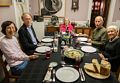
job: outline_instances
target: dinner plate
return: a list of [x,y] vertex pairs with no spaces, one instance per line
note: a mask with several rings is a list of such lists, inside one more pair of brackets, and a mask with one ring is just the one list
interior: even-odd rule
[[97,49],[91,46],[83,46],[82,45],[81,50],[85,52],[92,53],[97,51]]
[[[99,73],[95,73],[87,71],[85,68],[86,66],[87,68],[87,65],[84,65],[84,68],[85,72],[90,76],[94,78],[101,79],[105,79],[109,77],[110,75],[110,73],[107,75],[106,76]],[[90,66],[88,66],[88,67],[89,67]]]
[[35,51],[42,53],[45,53],[46,51],[46,49],[50,49],[51,51],[51,48],[47,46],[40,46],[42,47],[37,47]]
[[44,38],[40,41],[48,43],[46,42],[52,42],[54,40],[51,38]]
[[64,51],[64,55],[69,58],[74,59],[77,57],[75,56],[83,57],[84,55],[84,53],[82,51],[74,49],[69,49]]
[[88,38],[84,37],[78,37],[77,39],[81,42],[87,42],[88,40]]
[[71,67],[61,67],[63,68],[59,68],[56,72],[56,75],[57,79],[63,82],[69,82],[67,83],[72,82],[73,82],[77,80],[79,77],[79,72],[75,69]]

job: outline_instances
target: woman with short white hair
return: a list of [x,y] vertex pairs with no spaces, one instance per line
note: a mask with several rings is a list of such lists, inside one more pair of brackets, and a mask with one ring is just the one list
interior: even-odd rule
[[107,32],[109,40],[106,42],[105,49],[103,53],[101,54],[100,55],[101,58],[110,62],[111,64],[111,71],[113,72],[117,72],[118,68],[119,70],[120,62],[120,39],[118,35],[119,35],[119,28],[117,26],[113,25],[112,25],[108,27],[107,28]]

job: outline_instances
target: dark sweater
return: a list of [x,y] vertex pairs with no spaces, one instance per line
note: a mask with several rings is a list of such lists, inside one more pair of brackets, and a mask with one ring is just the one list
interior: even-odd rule
[[[23,24],[20,28],[18,32],[19,36],[19,41],[21,45],[21,47],[22,47],[24,52],[29,55],[33,54],[34,53],[37,46],[38,45],[34,45],[30,34],[27,29],[26,25]],[[32,31],[34,36],[37,41],[38,44],[39,42],[37,38],[34,30],[32,26],[31,27]]]
[[120,64],[120,38],[115,39],[114,41],[110,42],[108,41],[105,46],[105,52],[104,50],[103,54],[107,59],[108,57],[108,60],[111,64],[111,71],[116,72]]

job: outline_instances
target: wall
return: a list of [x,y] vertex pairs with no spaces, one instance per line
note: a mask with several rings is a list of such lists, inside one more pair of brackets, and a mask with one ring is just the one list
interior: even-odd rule
[[67,17],[71,19],[71,20],[80,21],[84,21],[89,20],[87,18],[88,14],[89,4],[89,0],[79,0],[79,10],[76,10],[75,13],[72,9],[71,11],[72,4],[72,0],[66,0],[66,6],[65,13],[65,17]]
[[110,8],[108,16],[108,19],[107,26],[113,25],[117,25],[120,29],[120,7],[119,3],[120,5],[120,0],[111,0]]
[[[0,32],[1,30],[1,23],[7,20],[10,20],[16,23],[15,18],[15,14],[14,5],[12,5],[8,7],[0,7]],[[0,33],[0,37],[2,35],[1,31]]]
[[[38,0],[29,0],[29,5],[30,3],[29,7],[30,5],[30,9],[29,9],[32,15],[38,15],[39,13]],[[40,0],[40,1],[41,1],[42,0]]]
[[116,0],[116,2],[114,12],[112,21],[115,22],[118,20],[120,20],[120,0]]
[[[89,1],[92,1],[90,0],[79,0],[79,10],[75,12],[71,11],[72,0],[62,0],[62,9],[60,11],[55,14],[56,15],[60,17],[70,17],[68,18],[78,21],[82,20],[80,21],[84,21],[88,20],[88,15],[89,5]],[[30,13],[31,11],[32,15],[37,15],[35,14],[39,15],[39,11],[38,0],[33,0],[35,1],[30,0]],[[43,4],[40,4],[41,8],[43,7]],[[40,0],[41,2],[43,1],[41,0]]]

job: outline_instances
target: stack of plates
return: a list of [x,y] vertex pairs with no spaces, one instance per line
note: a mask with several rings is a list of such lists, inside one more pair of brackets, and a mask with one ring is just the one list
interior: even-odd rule
[[82,45],[81,50],[85,52],[92,53],[97,51],[97,49],[91,46],[83,46]]
[[53,42],[53,39],[51,38],[43,38],[41,41],[46,43]]
[[40,46],[42,47],[37,47],[35,51],[42,53],[45,53],[46,51],[46,49],[50,49],[51,51],[51,48],[47,46]]
[[81,42],[87,42],[88,40],[88,38],[84,37],[78,37],[77,39]]

